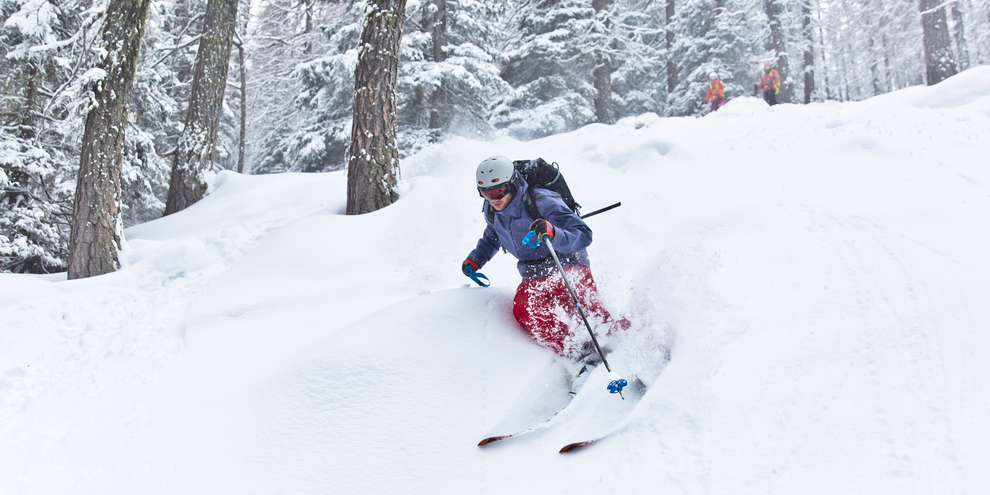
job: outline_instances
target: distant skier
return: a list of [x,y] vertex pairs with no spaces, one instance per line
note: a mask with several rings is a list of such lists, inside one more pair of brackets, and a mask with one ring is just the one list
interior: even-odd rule
[[724,85],[716,72],[711,72],[709,76],[711,81],[706,94],[705,103],[711,102],[710,112],[716,112],[719,108],[725,104],[724,91]]
[[779,93],[780,81],[779,75],[776,69],[773,69],[771,62],[764,62],[764,73],[761,77],[758,88],[758,90],[763,92],[764,100],[771,106],[778,104],[777,95]]
[[[462,270],[467,276],[469,268],[476,272],[494,256],[500,247],[518,259],[517,268],[523,279],[517,289],[513,304],[514,317],[536,342],[553,350],[557,355],[576,361],[594,362],[596,358],[586,330],[581,327],[572,301],[545,242],[533,249],[520,243],[530,231],[549,236],[589,321],[626,329],[631,324],[624,318],[616,322],[602,304],[590,269],[587,248],[592,243],[592,231],[578,215],[569,209],[557,193],[544,189],[534,189],[535,206],[543,219],[533,219],[524,204],[528,184],[516,170],[512,161],[503,156],[493,156],[483,161],[476,170],[476,185],[480,195],[486,200],[483,209],[486,220],[486,227],[476,247],[462,263]],[[489,208],[495,211],[494,215],[489,215]]]

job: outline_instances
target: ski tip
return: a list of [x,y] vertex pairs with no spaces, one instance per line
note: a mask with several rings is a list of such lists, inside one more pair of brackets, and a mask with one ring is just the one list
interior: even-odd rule
[[566,445],[560,449],[559,453],[564,454],[576,450],[594,443],[595,440],[589,440],[587,441],[577,442]]
[[484,439],[478,443],[479,448],[489,444],[509,437],[509,435],[504,435],[500,436],[489,437]]

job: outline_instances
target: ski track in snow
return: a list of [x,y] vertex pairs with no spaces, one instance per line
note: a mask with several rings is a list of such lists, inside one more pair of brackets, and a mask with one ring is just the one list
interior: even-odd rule
[[[990,397],[987,390],[990,311],[987,306],[990,193],[990,68],[978,67],[930,88],[916,87],[857,103],[767,106],[755,98],[735,98],[713,116],[665,119],[647,115],[529,142],[451,140],[403,161],[402,199],[390,208],[357,217],[342,216],[346,180],[342,173],[263,176],[219,175],[207,198],[183,212],[126,230],[125,268],[106,276],[68,282],[61,276],[0,275],[0,493],[686,493],[978,493],[987,485]],[[556,451],[581,433],[581,419],[478,450],[476,443],[503,419],[551,357],[529,341],[511,318],[511,301],[518,278],[513,260],[499,255],[482,270],[495,282],[490,289],[469,287],[457,268],[484,228],[477,194],[470,186],[475,164],[491,154],[556,160],[587,211],[621,200],[624,206],[588,221],[595,232],[591,265],[609,308],[635,321],[633,333],[612,336],[612,366],[625,375],[647,369],[661,347],[671,347],[672,359],[619,432],[585,450],[561,457]]]

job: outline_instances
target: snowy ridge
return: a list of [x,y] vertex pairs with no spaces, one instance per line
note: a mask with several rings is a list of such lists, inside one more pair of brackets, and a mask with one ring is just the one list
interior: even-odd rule
[[[699,119],[644,116],[527,142],[504,138],[488,143],[456,138],[403,160],[402,200],[387,209],[354,218],[342,215],[346,178],[342,173],[251,176],[221,173],[207,198],[183,212],[126,230],[125,268],[111,275],[69,282],[62,276],[0,276],[0,493],[658,493],[979,493],[988,484],[990,311],[990,229],[990,68],[980,66],[930,88],[914,88],[858,103],[767,106],[755,98],[732,99],[720,112]],[[571,438],[563,427],[480,450],[475,443],[508,415],[520,392],[546,368],[550,353],[530,342],[512,320],[511,301],[518,276],[509,257],[498,256],[482,270],[494,283],[488,290],[470,286],[457,268],[482,231],[481,200],[471,186],[474,166],[492,153],[560,162],[578,201],[590,210],[620,200],[623,206],[593,219],[592,268],[609,308],[636,322],[632,334],[615,337],[613,365],[621,374],[650,362],[656,348],[672,344],[672,359],[618,433],[570,457],[556,454]]]

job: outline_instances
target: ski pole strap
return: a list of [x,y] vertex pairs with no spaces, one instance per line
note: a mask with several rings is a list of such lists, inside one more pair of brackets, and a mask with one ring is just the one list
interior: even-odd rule
[[540,243],[540,239],[536,235],[536,231],[531,231],[523,238],[522,243],[523,245],[532,248],[537,248]]
[[490,287],[490,280],[486,276],[479,272],[475,272],[470,266],[465,266],[465,274],[480,286],[483,287]]
[[589,213],[584,215],[581,215],[580,218],[585,219],[590,217],[610,210],[621,206],[621,201],[611,205]]

